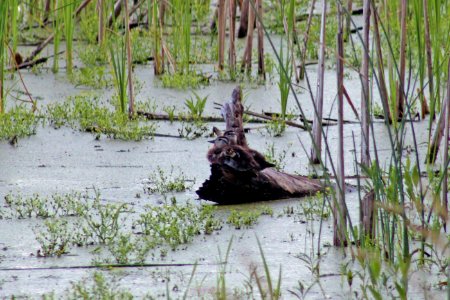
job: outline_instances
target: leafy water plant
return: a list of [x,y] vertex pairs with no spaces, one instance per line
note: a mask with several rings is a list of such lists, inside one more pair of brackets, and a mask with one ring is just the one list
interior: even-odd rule
[[150,237],[152,239],[167,244],[174,250],[178,245],[187,243],[192,241],[194,237],[202,233],[209,234],[216,230],[221,229],[221,221],[215,218],[213,206],[195,206],[189,203],[182,205],[177,204],[175,198],[172,198],[171,204],[164,204],[161,206],[146,206],[144,212],[140,214],[139,218],[132,225],[138,232]]
[[152,138],[156,129],[156,123],[148,121],[142,118],[129,119],[127,114],[119,111],[112,111],[108,108],[109,104],[100,101],[98,97],[90,95],[80,95],[78,96],[70,97],[62,103],[57,103],[47,106],[47,116],[51,125],[57,128],[63,126],[68,126],[74,129],[82,131],[91,132],[99,137],[102,133],[108,137],[116,139],[140,141],[145,138]]
[[0,140],[8,139],[8,140],[20,138],[36,134],[36,129],[40,121],[40,119],[31,111],[22,106],[17,106],[6,112],[0,113]]
[[196,120],[192,122],[181,121],[181,126],[182,127],[178,128],[178,132],[179,136],[188,140],[193,140],[200,137],[204,136],[205,133],[209,131],[209,128],[206,123],[201,120]]
[[193,96],[192,96],[188,99],[185,100],[185,106],[187,107],[189,114],[192,119],[197,120],[201,119],[208,97],[209,96],[202,97],[198,94],[193,91],[192,92]]
[[280,171],[284,169],[286,165],[286,161],[285,160],[289,149],[284,149],[280,152],[278,152],[277,148],[276,150],[275,143],[269,143],[271,144],[266,144],[266,150],[264,153],[264,155],[267,161],[275,165],[275,167],[273,167],[279,171]]
[[48,257],[53,256],[60,256],[67,253],[74,242],[74,233],[73,229],[69,224],[67,220],[58,218],[52,218],[54,219],[49,219],[44,222],[44,226],[39,228],[35,231],[36,239],[40,243],[40,248],[37,253],[38,256]]
[[281,119],[277,117],[273,117],[272,120],[268,121],[266,126],[265,128],[268,134],[273,137],[278,137],[282,136],[286,129],[286,124],[285,120]]
[[249,228],[256,224],[258,220],[261,215],[261,211],[257,210],[231,210],[230,214],[227,218],[227,223],[235,227],[235,229],[248,228]]
[[107,244],[119,235],[124,219],[123,214],[131,212],[126,203],[122,203],[114,204],[110,203],[104,204],[100,203],[100,194],[97,192],[91,204],[89,204],[87,212],[83,217],[83,220],[87,226],[83,227],[84,235],[94,243]]
[[145,187],[145,190],[150,193],[158,193],[162,195],[173,192],[181,192],[191,188],[195,182],[195,180],[189,180],[183,172],[178,168],[171,166],[170,170],[171,171],[167,173],[158,165],[156,171],[149,176],[149,185]]
[[118,287],[117,282],[117,277],[110,278],[106,278],[101,272],[95,272],[92,276],[91,280],[87,279],[77,282],[73,283],[71,288],[67,291],[68,299],[117,299],[130,300],[134,298],[130,291],[126,289]]

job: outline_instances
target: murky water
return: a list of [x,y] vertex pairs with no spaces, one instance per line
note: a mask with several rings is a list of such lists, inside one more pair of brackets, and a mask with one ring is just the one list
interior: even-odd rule
[[[253,280],[250,275],[256,265],[258,275],[263,276],[262,258],[255,238],[259,238],[273,278],[277,279],[278,269],[282,267],[282,297],[291,299],[299,281],[306,286],[314,285],[305,297],[309,299],[334,299],[354,296],[340,276],[341,263],[348,258],[343,251],[328,247],[332,240],[332,224],[328,220],[323,224],[320,240],[321,258],[317,258],[319,222],[284,216],[283,209],[288,206],[296,206],[301,199],[289,199],[248,205],[249,207],[267,205],[274,209],[274,217],[262,216],[251,229],[237,230],[225,223],[222,230],[211,235],[198,237],[192,243],[179,247],[162,258],[157,255],[150,261],[156,265],[150,267],[124,268],[102,271],[109,277],[116,277],[117,285],[128,289],[138,297],[148,293],[155,297],[166,298],[167,287],[172,297],[181,297],[186,289],[194,263],[199,263],[189,290],[190,297],[213,298],[220,266],[219,249],[223,256],[229,243],[233,239],[231,252],[226,269],[227,290],[231,298],[246,298],[250,287],[245,283]],[[4,141],[0,143],[0,204],[4,205],[3,197],[7,192],[45,195],[96,188],[100,191],[104,201],[131,203],[137,214],[145,204],[158,204],[162,196],[143,194],[143,187],[150,174],[159,166],[165,170],[177,165],[191,179],[195,179],[195,184],[191,191],[176,195],[180,202],[196,198],[195,189],[209,176],[209,167],[205,156],[209,145],[206,137],[191,141],[174,138],[159,138],[137,142],[125,142],[103,138],[96,140],[92,134],[75,132],[68,128],[54,129],[46,126],[38,130],[36,135],[20,140],[16,148]],[[53,291],[58,295],[64,295],[73,282],[89,277],[96,270],[89,267],[93,256],[91,248],[73,248],[70,253],[59,258],[40,258],[35,255],[39,247],[33,230],[42,220],[14,220],[0,220],[0,298],[9,298],[13,295],[34,297]],[[308,175],[311,168],[301,145],[309,151],[311,143],[307,132],[289,127],[283,137],[272,138],[263,131],[253,130],[247,135],[250,146],[263,152],[273,142],[278,152],[286,150],[286,171]],[[38,98],[40,107],[90,89],[75,87],[66,81],[64,75],[54,75],[45,69],[37,75],[24,71],[23,76],[28,89],[34,98]],[[135,68],[135,75],[143,85],[137,99],[155,99],[161,112],[163,105],[173,105],[182,110],[190,92],[162,88],[149,65]],[[279,111],[279,93],[275,83],[269,83],[264,86],[244,86],[245,105],[254,111]],[[202,96],[209,95],[204,115],[219,115],[213,104],[227,100],[236,84],[217,82],[196,91]],[[443,292],[435,288],[436,278],[414,272],[412,281],[410,294],[422,298],[442,299]],[[346,124],[345,129],[345,175],[355,175],[353,144],[360,145],[359,124]],[[388,165],[391,153],[386,127],[381,122],[374,124],[375,137],[382,165]],[[335,118],[336,79],[334,71],[328,71],[325,75],[326,84],[324,110],[325,114]],[[418,141],[420,162],[424,161],[426,146],[424,142],[427,136],[427,122],[413,123]],[[359,107],[360,85],[357,74],[350,74],[344,83],[355,105]],[[352,189],[347,192],[347,201],[353,221],[357,222],[358,194]],[[312,118],[310,93],[302,92],[297,94],[306,115]],[[336,158],[336,126],[326,128],[332,158]],[[159,122],[158,133],[177,134],[178,123]],[[315,66],[309,66],[308,73],[311,83],[316,82]],[[357,120],[346,103],[345,120]],[[225,217],[232,207],[218,207],[218,214]],[[405,145],[412,145],[411,129],[407,128]],[[319,277],[315,279],[312,267],[320,261]],[[292,94],[289,101],[289,108],[295,111],[296,107]],[[93,91],[108,96],[112,91]],[[298,257],[311,258],[311,264]],[[222,122],[209,125],[223,127]],[[158,266],[158,264],[173,264],[173,266]],[[257,123],[248,127],[260,127]],[[142,194],[142,198],[136,198],[136,194]]]

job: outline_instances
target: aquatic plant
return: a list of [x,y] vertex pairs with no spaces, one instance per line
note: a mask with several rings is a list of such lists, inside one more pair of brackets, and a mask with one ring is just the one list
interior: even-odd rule
[[188,99],[185,100],[185,105],[188,109],[189,113],[193,120],[197,120],[201,119],[206,103],[208,96],[202,97],[193,91],[192,92],[193,96],[192,96]]
[[34,113],[22,106],[17,106],[9,110],[0,114],[0,140],[4,140],[6,139],[11,141],[20,138],[32,135],[35,135],[37,127],[41,121]]
[[70,97],[63,102],[52,104],[47,106],[47,117],[51,125],[57,128],[64,126],[68,126],[74,129],[93,133],[99,137],[102,133],[108,137],[116,139],[140,141],[145,138],[152,138],[157,127],[156,123],[147,120],[143,118],[129,119],[127,114],[123,113],[119,110],[113,111],[109,110],[106,103],[100,101],[98,97],[90,95],[78,95],[80,96]]
[[173,250],[179,245],[187,243],[192,241],[194,237],[202,233],[209,234],[216,230],[221,229],[221,221],[215,218],[214,213],[214,207],[205,205],[198,207],[188,203],[185,205],[180,205],[176,203],[176,199],[172,198],[171,203],[164,204],[160,206],[146,206],[144,212],[140,214],[139,218],[133,222],[133,226],[138,232],[150,237],[153,240],[160,241],[159,243],[168,244]]
[[126,113],[126,106],[128,102],[127,95],[127,86],[129,78],[127,76],[127,70],[126,65],[127,61],[126,56],[126,47],[125,42],[123,38],[119,38],[118,48],[114,48],[113,44],[109,44],[109,58],[111,66],[112,72],[113,70],[114,86],[118,96],[120,112]]
[[64,28],[64,33],[66,44],[66,70],[68,74],[71,74],[73,69],[73,40],[75,28],[74,12],[75,8],[75,0],[63,0],[62,3],[63,16]]
[[2,1],[0,4],[0,62],[0,114],[3,114],[5,110],[5,102],[6,102],[4,90],[4,77],[5,65],[6,61],[5,60],[7,40],[7,23],[8,17],[9,1]]
[[156,171],[152,173],[149,177],[149,184],[144,189],[149,193],[158,193],[162,195],[173,192],[181,192],[187,190],[191,188],[195,182],[195,180],[189,180],[184,173],[180,168],[171,167],[169,172],[165,171],[158,165]]

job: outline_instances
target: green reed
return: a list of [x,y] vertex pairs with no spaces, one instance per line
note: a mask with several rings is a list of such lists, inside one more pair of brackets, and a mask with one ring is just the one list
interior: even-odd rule
[[54,32],[53,47],[53,54],[54,52],[52,71],[55,73],[57,73],[59,69],[59,50],[61,37],[62,33],[61,28],[62,11],[61,7],[58,7],[58,1],[55,0],[53,3],[53,28]]
[[6,61],[5,56],[7,41],[7,27],[8,13],[9,1],[1,1],[0,4],[0,113],[4,113],[5,109],[4,81],[4,72]]
[[63,0],[63,14],[64,28],[64,32],[66,43],[66,70],[68,74],[72,74],[73,66],[73,40],[75,25],[74,13],[75,5],[75,0]]
[[193,0],[173,0],[171,4],[172,4],[172,30],[173,54],[178,64],[178,69],[177,71],[184,74],[188,74],[190,70],[191,35],[192,15],[191,5]]
[[114,80],[114,84],[118,97],[119,102],[118,104],[120,109],[122,113],[126,113],[127,101],[127,87],[128,81],[127,70],[126,63],[127,65],[126,51],[126,47],[124,37],[117,37],[117,40],[119,40],[119,44],[116,49],[111,43],[109,46],[109,58],[112,70]]

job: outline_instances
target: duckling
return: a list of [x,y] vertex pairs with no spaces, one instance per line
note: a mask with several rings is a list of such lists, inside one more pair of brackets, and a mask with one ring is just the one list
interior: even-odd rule
[[240,146],[236,144],[236,134],[232,131],[226,131],[223,135],[210,142],[214,143],[214,146],[208,151],[207,156],[208,161],[213,164],[225,165],[237,171],[248,171],[250,170],[259,171],[269,167],[273,167],[274,165],[266,161],[265,157],[257,151],[246,147]]
[[210,148],[207,153],[207,157],[208,161],[212,164],[217,162],[218,157],[224,147],[229,145],[229,139],[223,136],[219,136],[214,140],[209,141],[209,142],[215,144]]

